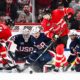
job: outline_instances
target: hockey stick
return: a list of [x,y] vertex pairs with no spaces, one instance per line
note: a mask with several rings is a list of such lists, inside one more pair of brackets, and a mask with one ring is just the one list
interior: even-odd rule
[[50,48],[53,43],[53,41],[51,41],[51,42],[46,48],[39,56],[34,62],[36,62],[46,51]]
[[[51,43],[47,46],[46,47],[42,53],[40,54],[39,52],[40,55],[36,58],[37,59],[32,62],[33,63],[28,64],[26,63],[24,67],[24,69],[20,70],[18,67],[18,65],[16,68],[18,72],[23,72],[23,71],[27,69],[25,68],[31,67],[32,69],[38,59],[50,48],[53,43],[53,41],[51,41]],[[21,59],[24,60],[28,60],[26,58],[30,57],[28,56]]]

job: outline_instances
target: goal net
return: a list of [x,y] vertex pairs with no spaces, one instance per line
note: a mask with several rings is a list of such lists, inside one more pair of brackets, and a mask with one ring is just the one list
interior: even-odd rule
[[41,28],[42,29],[40,24],[36,23],[28,23],[24,24],[18,23],[19,24],[15,24],[15,25],[12,29],[12,35],[20,34],[22,31],[23,30],[27,28],[28,28],[30,31],[32,27],[37,26]]

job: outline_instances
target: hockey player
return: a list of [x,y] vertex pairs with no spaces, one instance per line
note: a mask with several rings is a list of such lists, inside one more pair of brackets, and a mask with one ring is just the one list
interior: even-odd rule
[[11,29],[10,31],[9,27],[4,24],[0,22],[0,41],[1,39],[6,41],[12,34],[11,33]]
[[4,47],[2,43],[4,43],[5,45],[5,43],[11,35],[11,31],[8,27],[8,25],[7,27],[4,23],[0,22],[0,66],[1,68],[0,69],[3,69],[3,67],[7,66],[8,68],[7,63],[8,63],[7,60],[7,50],[5,46]]
[[54,10],[50,13],[49,11],[48,14],[44,15],[43,18],[44,18],[41,24],[44,29],[45,34],[52,39],[53,35],[57,35],[56,36],[58,39],[55,47],[56,47],[55,51],[56,49],[56,57],[55,66],[56,66],[54,70],[55,71],[59,71],[60,66],[62,65],[66,66],[67,62],[66,63],[66,59],[63,53],[64,53],[64,48],[66,47],[68,36],[69,28],[68,30],[68,25],[65,20],[64,17],[70,13],[74,14],[72,13],[72,9],[71,11],[70,9],[68,13],[66,10],[69,10],[65,8],[65,11],[64,8],[63,8],[59,8]]
[[28,61],[31,63],[35,63],[36,66],[36,68],[37,66],[36,71],[38,70],[39,71],[44,71],[42,70],[44,65],[53,58],[51,56],[48,51],[47,49],[44,53],[44,51],[49,44],[50,44],[51,40],[50,38],[46,37],[47,36],[43,33],[41,33],[41,31],[39,27],[38,26],[34,26],[31,31],[31,42],[32,42],[35,49],[34,51],[29,57]]
[[71,65],[71,63],[76,62],[72,65],[74,66],[70,69],[75,70],[77,65],[80,64],[80,39],[78,35],[76,30],[71,30],[69,34],[70,39],[71,37],[70,50],[71,53],[70,56],[69,55],[67,62],[68,60],[68,65],[65,69],[66,72]]
[[4,69],[2,68],[4,67],[6,67],[4,66],[8,63],[7,60],[7,49],[3,46],[1,42],[0,43],[0,70]]
[[[26,29],[25,29],[22,31],[22,34],[18,34],[11,37],[10,39],[10,41],[9,43],[8,46],[10,46],[9,53],[12,58],[18,66],[17,70],[18,69],[18,71],[20,71],[20,72],[24,70],[25,64],[26,63],[26,60],[25,57],[28,57],[29,55],[33,51],[33,48],[31,42],[30,42],[30,30],[26,28]],[[15,48],[13,52],[13,47]],[[15,47],[14,47],[14,44],[15,44]],[[14,53],[14,55],[11,54]],[[10,45],[11,45],[11,46]],[[15,47],[16,47],[16,48]]]

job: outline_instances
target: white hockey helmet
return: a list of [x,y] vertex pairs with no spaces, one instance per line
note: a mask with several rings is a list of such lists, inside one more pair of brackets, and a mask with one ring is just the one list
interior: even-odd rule
[[74,29],[72,29],[71,31],[70,29],[69,36],[74,35],[78,35],[76,30]]
[[22,34],[29,34],[30,30],[26,28],[26,30],[25,28],[22,32]]
[[36,34],[34,33],[40,32],[40,30],[39,26],[34,26],[33,28],[32,26],[31,33],[32,34]]

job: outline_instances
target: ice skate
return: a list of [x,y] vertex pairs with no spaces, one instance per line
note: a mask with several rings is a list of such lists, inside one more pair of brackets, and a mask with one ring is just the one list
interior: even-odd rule
[[55,67],[54,70],[55,72],[59,72],[59,68],[57,67]]
[[76,67],[77,66],[72,66],[71,69],[71,71],[74,71]]

